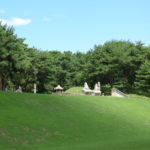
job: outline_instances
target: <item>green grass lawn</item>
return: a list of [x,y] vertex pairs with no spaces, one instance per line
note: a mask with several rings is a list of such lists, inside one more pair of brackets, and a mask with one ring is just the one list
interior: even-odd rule
[[82,94],[83,92],[82,93],[83,87],[73,87],[65,91],[65,93],[78,93]]
[[107,97],[85,96],[72,96],[37,94],[15,93],[0,92],[0,150],[150,150],[150,100],[147,98],[136,97],[128,98],[115,98]]

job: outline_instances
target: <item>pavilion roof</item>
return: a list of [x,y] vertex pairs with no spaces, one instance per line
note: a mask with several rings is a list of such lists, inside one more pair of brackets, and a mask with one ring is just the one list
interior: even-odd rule
[[56,90],[63,90],[63,88],[59,85],[58,85],[53,89]]

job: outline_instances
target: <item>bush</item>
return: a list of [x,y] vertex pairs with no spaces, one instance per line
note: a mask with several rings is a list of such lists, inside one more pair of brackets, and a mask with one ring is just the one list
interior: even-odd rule
[[111,87],[108,83],[107,85],[101,86],[101,90],[103,94],[104,92],[104,95],[111,95]]

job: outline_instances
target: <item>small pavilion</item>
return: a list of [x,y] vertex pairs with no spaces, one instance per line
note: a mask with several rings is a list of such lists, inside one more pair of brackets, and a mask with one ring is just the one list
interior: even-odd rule
[[63,92],[63,88],[59,85],[57,85],[54,89],[56,93],[61,94]]

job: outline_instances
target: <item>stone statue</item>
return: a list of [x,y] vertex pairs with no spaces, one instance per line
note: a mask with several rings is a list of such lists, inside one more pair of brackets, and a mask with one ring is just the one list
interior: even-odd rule
[[21,93],[22,93],[22,87],[20,85],[19,88],[15,91]]
[[101,90],[101,86],[99,81],[98,84],[97,84],[99,88],[99,90]]
[[94,89],[93,91],[94,95],[101,95],[101,91],[100,88],[101,90],[100,86],[100,82],[99,82],[95,84]]
[[84,84],[83,92],[88,95],[89,95],[93,92],[92,91],[89,87],[86,81]]
[[96,83],[94,87],[94,90],[99,90],[98,84]]
[[84,89],[89,90],[89,87],[86,81],[84,84]]

